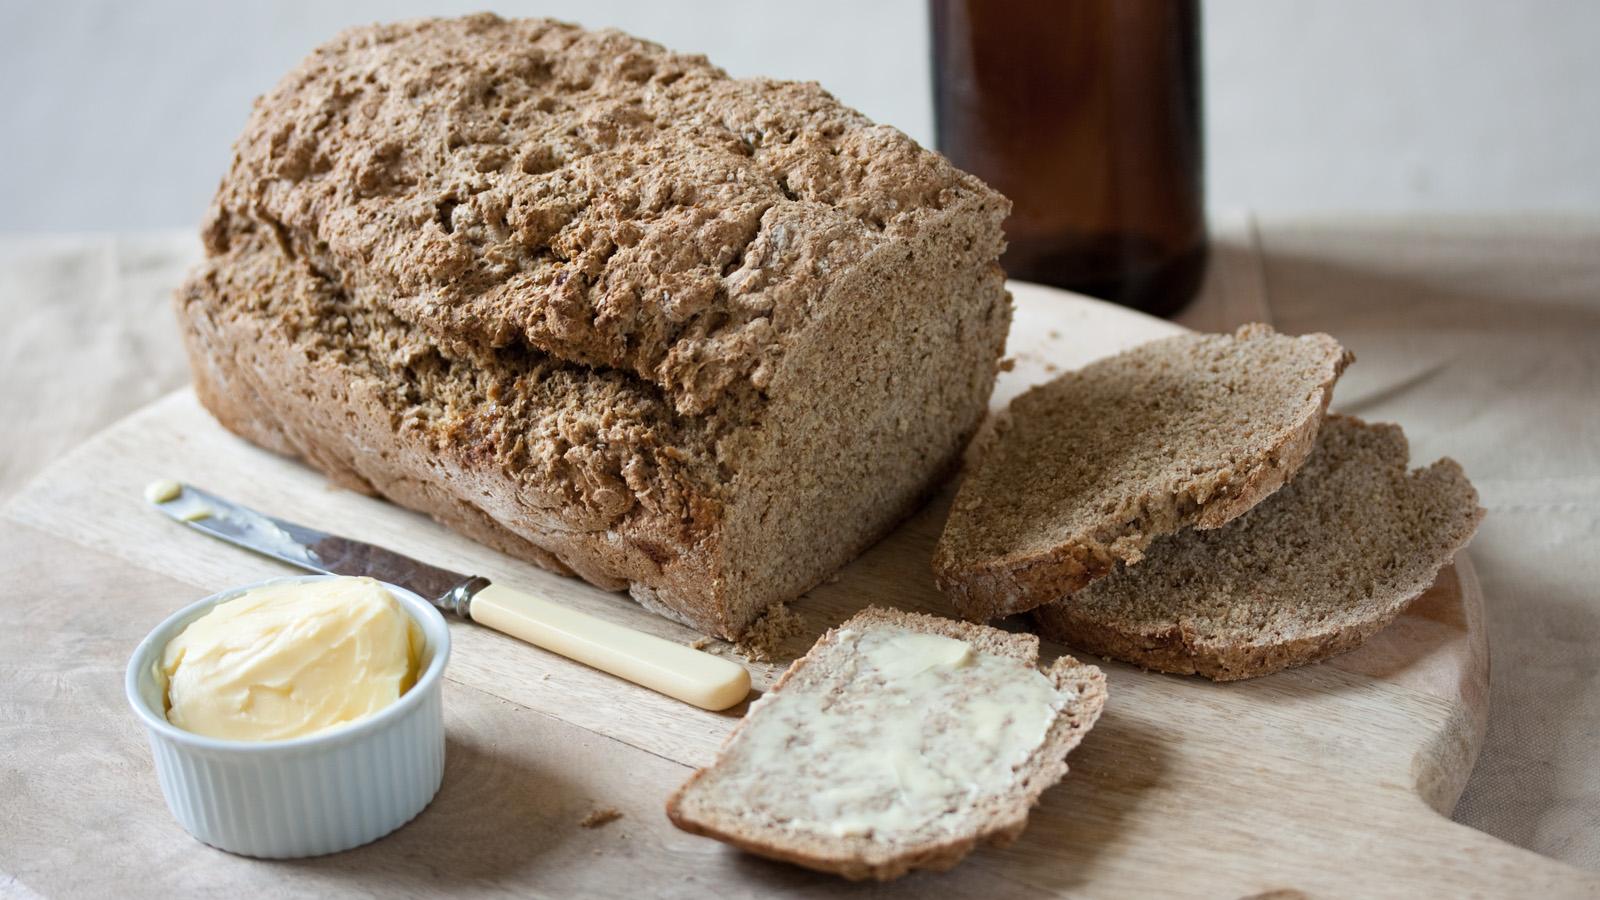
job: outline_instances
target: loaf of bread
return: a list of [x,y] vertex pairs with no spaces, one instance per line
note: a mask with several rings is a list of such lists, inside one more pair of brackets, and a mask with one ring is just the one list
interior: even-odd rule
[[953,465],[986,408],[1009,324],[1010,303],[998,265],[1007,200],[894,129],[875,125],[813,84],[731,79],[707,62],[611,31],[484,15],[353,29],[317,50],[257,104],[203,228],[206,258],[176,298],[200,399],[224,425],[261,446],[302,458],[341,485],[385,496],[508,553],[631,595],[647,607],[708,633],[737,638],[768,604],[803,593],[903,519]]
[[1310,458],[1292,482],[1232,523],[1212,531],[1189,530],[1161,538],[1150,546],[1143,560],[1033,612],[1042,635],[1077,648],[1165,672],[1202,675],[1220,681],[1256,677],[1351,650],[1382,628],[1433,584],[1439,572],[1472,537],[1483,514],[1476,492],[1457,463],[1447,458],[1408,472],[1408,444],[1400,427],[1336,415],[1326,418]]
[[759,854],[856,879],[893,879],[913,869],[948,870],[981,843],[1007,844],[1021,834],[1038,796],[1067,773],[1066,756],[1094,725],[1106,700],[1106,681],[1100,670],[1063,656],[1042,671],[1038,667],[1038,637],[924,615],[869,607],[826,635],[750,711],[728,739],[714,764],[696,773],[668,802],[668,815],[677,826]]
[[1310,452],[1337,379],[1353,357],[1328,334],[1288,336],[1256,323],[1229,335],[1186,334],[1147,343],[1037,386],[1014,400],[985,437],[955,499],[933,559],[936,581],[963,617],[979,621],[1025,611],[1079,590],[1122,564],[1135,564],[1155,538],[1187,528],[1215,529],[1239,516],[1291,479]]

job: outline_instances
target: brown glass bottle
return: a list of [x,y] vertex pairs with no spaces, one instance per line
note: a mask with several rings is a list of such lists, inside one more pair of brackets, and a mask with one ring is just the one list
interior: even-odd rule
[[1002,261],[1010,277],[1060,286],[1163,316],[1178,311],[1198,289],[1208,255],[1204,213],[1198,0],[931,0],[937,145],[957,166],[978,176],[1013,200],[1013,213],[1006,225],[1009,248]]

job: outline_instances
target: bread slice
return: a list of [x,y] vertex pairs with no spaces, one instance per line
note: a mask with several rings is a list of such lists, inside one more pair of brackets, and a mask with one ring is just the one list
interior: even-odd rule
[[1210,532],[1186,531],[1157,541],[1139,563],[1033,613],[1043,635],[1084,650],[1166,672],[1195,673],[1220,681],[1254,677],[1325,658],[1357,647],[1432,585],[1439,571],[1472,536],[1483,514],[1475,491],[1456,462],[1445,458],[1426,468],[1407,472],[1408,446],[1400,427],[1329,415],[1311,457],[1293,482],[1228,527]]
[[1325,333],[1290,338],[1257,323],[1230,335],[1183,335],[1152,342],[1070,373],[1021,395],[997,418],[957,496],[933,560],[936,581],[963,617],[977,621],[1025,611],[1078,590],[1122,563],[1136,563],[1153,538],[1190,526],[1211,530],[1231,521],[1279,488],[1301,466],[1311,448],[1337,378],[1354,357]]
[[750,711],[729,737],[713,765],[697,772],[668,800],[667,813],[678,828],[716,838],[750,852],[855,879],[891,880],[913,869],[948,870],[983,841],[1004,845],[1019,836],[1040,793],[1067,773],[1064,758],[1097,720],[1107,695],[1101,670],[1064,656],[1043,671],[1037,668],[1038,637],[924,615],[870,607],[824,636]]

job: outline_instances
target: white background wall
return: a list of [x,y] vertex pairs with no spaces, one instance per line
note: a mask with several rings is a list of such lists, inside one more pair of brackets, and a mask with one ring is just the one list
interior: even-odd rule
[[[1600,2],[1583,0],[1207,0],[1205,32],[1210,200],[1213,207],[1284,211],[1532,210],[1600,212]],[[0,9],[0,231],[118,229],[187,225],[199,218],[251,103],[310,47],[347,25],[383,19],[474,11],[490,0],[206,2],[202,0],[5,0]],[[924,0],[517,0],[491,4],[503,14],[558,16],[593,26],[614,25],[680,49],[703,51],[733,73],[817,80],[852,105],[925,141],[932,133]]]

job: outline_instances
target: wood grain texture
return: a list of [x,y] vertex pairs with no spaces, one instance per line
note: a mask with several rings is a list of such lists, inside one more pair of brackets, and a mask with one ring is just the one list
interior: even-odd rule
[[[162,806],[144,741],[120,694],[121,669],[136,642],[167,612],[209,591],[286,571],[283,567],[174,525],[144,506],[139,489],[155,476],[179,477],[254,506],[548,596],[589,612],[686,643],[696,636],[612,594],[514,562],[385,503],[329,488],[316,474],[226,435],[181,391],[113,426],[46,471],[4,509],[1,611],[0,794],[13,799],[0,823],[0,880],[44,896],[187,893],[418,895],[436,893],[625,896],[739,896],[828,890],[985,897],[1030,894],[1244,896],[1271,890],[1366,896],[1600,893],[1600,880],[1452,823],[1435,812],[1453,805],[1483,736],[1488,659],[1481,628],[1482,599],[1465,558],[1401,619],[1360,650],[1331,662],[1237,685],[1155,675],[1108,663],[1111,699],[1102,722],[1072,757],[1072,775],[1045,796],[1019,843],[980,852],[950,874],[914,876],[883,889],[842,885],[824,876],[753,859],[671,829],[660,804],[692,767],[706,763],[743,708],[720,714],[697,710],[478,627],[456,622],[447,706],[450,743],[445,786],[435,804],[410,826],[367,849],[300,863],[262,863],[212,851],[183,835]],[[948,614],[927,564],[949,500],[944,496],[794,607],[807,631],[784,646],[786,659],[801,654],[817,634],[871,602]],[[1014,368],[996,402],[1057,371],[1176,329],[1120,309],[1019,285]],[[592,831],[576,826],[586,812],[604,805],[623,810],[623,820]],[[767,687],[783,665],[751,665],[758,690]]]

